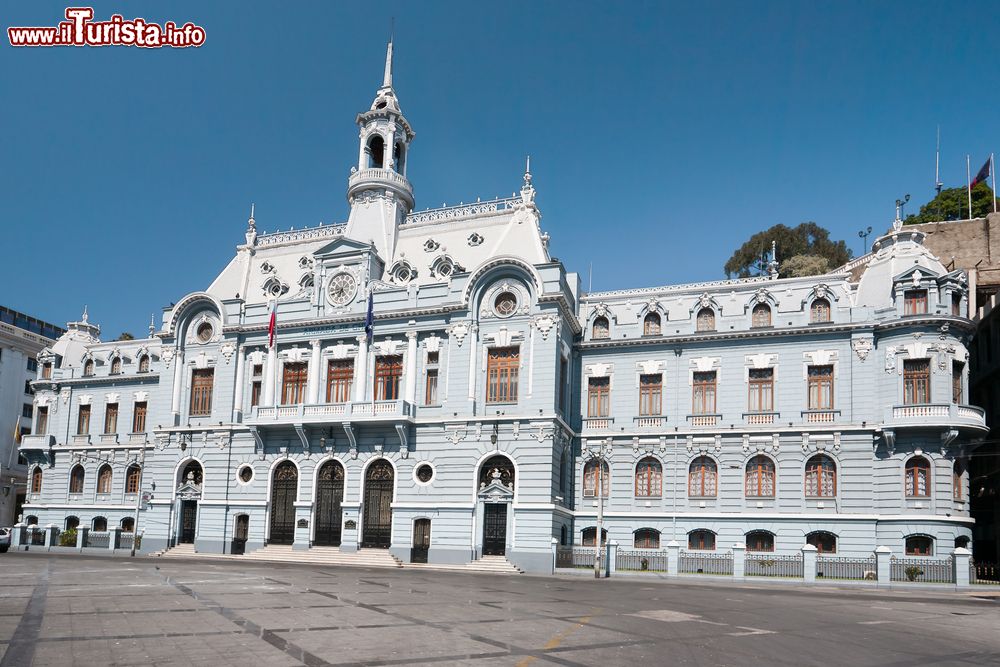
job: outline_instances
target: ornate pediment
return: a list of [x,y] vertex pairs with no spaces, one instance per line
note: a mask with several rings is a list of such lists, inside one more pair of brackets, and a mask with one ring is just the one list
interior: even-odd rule
[[513,489],[505,485],[502,479],[502,474],[499,468],[495,468],[489,473],[488,482],[483,482],[478,494],[479,498],[487,502],[510,502],[513,498]]

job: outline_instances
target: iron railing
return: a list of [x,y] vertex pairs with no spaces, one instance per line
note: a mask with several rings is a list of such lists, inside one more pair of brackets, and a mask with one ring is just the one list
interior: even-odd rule
[[573,567],[573,549],[569,547],[558,547],[556,551],[556,568],[569,568]]
[[681,551],[679,557],[678,571],[682,574],[692,574],[733,575],[733,556],[732,552],[720,553],[686,552]]
[[877,566],[875,557],[859,558],[824,556],[816,556],[816,579],[861,580],[877,580]]
[[1000,585],[1000,566],[996,563],[977,563],[970,560],[970,568],[969,579],[971,584]]
[[106,531],[87,531],[85,547],[109,548],[110,533]]
[[38,528],[29,530],[29,544],[32,546],[44,546],[45,542],[45,530]]
[[633,550],[627,551],[619,549],[617,552],[616,565],[616,569],[621,570],[630,570],[660,572],[666,572],[668,569],[668,559],[666,551],[652,550]]
[[571,558],[569,567],[582,568],[593,568],[595,563],[595,547],[584,547],[578,546],[571,549]]
[[780,555],[748,555],[745,560],[745,576],[785,577],[800,578],[804,576],[803,559],[801,555],[784,556]]
[[954,570],[952,557],[942,559],[924,558],[902,558],[892,557],[890,564],[890,581],[933,583],[954,583]]
[[133,544],[134,537],[134,533],[127,533],[123,532],[119,534],[117,549],[131,549]]

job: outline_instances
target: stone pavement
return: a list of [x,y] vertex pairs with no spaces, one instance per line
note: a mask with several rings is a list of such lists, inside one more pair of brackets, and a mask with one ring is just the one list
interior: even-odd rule
[[36,665],[344,665],[760,665],[859,665],[1000,664],[1000,604],[988,596],[921,591],[882,592],[819,588],[797,589],[759,585],[707,586],[633,579],[594,580],[585,578],[517,577],[445,572],[147,559],[128,560],[8,553],[0,556],[0,667]]

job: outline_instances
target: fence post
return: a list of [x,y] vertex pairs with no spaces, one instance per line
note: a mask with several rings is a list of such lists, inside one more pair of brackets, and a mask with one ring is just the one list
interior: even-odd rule
[[745,576],[745,556],[746,546],[741,543],[737,543],[732,546],[733,558],[733,577],[737,580],[742,580]]
[[891,564],[892,550],[888,547],[884,546],[880,546],[875,549],[877,580],[877,585],[891,585]]
[[58,527],[54,524],[49,524],[45,527],[45,531],[44,546],[46,551],[50,551],[54,541]]
[[11,535],[11,548],[15,551],[19,550],[21,546],[23,546],[26,541],[24,537],[25,531],[25,524],[19,523],[13,527]]
[[121,528],[117,526],[109,529],[109,539],[108,543],[110,552],[113,554],[115,550],[118,546]]
[[801,549],[803,565],[803,577],[805,583],[814,583],[816,579],[816,573],[817,549],[814,545],[808,544],[804,544]]
[[956,587],[962,588],[966,588],[970,586],[970,566],[971,552],[967,549],[960,547],[956,547],[953,553],[953,565],[954,569],[953,578]]
[[616,541],[610,539],[607,543],[606,558],[606,577],[612,576],[616,571],[616,564],[619,545]]
[[89,530],[88,528],[81,526],[77,526],[77,541],[76,548],[78,552],[82,552],[87,542],[87,534]]
[[555,574],[557,569],[557,553],[559,544],[559,540],[555,538],[551,538],[551,543],[552,567],[552,574]]
[[672,577],[678,575],[679,571],[679,558],[680,544],[675,540],[673,540],[667,544],[667,575]]

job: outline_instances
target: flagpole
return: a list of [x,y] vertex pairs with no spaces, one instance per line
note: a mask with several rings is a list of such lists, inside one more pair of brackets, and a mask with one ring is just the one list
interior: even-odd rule
[[967,153],[967,191],[968,199],[969,219],[971,220],[973,216],[972,213],[972,203],[971,180],[971,176],[970,157]]
[[994,213],[998,212],[997,208],[996,185],[996,176],[994,160],[994,155],[995,154],[991,153],[990,161],[992,181],[992,186],[993,192],[992,196],[993,202]]

